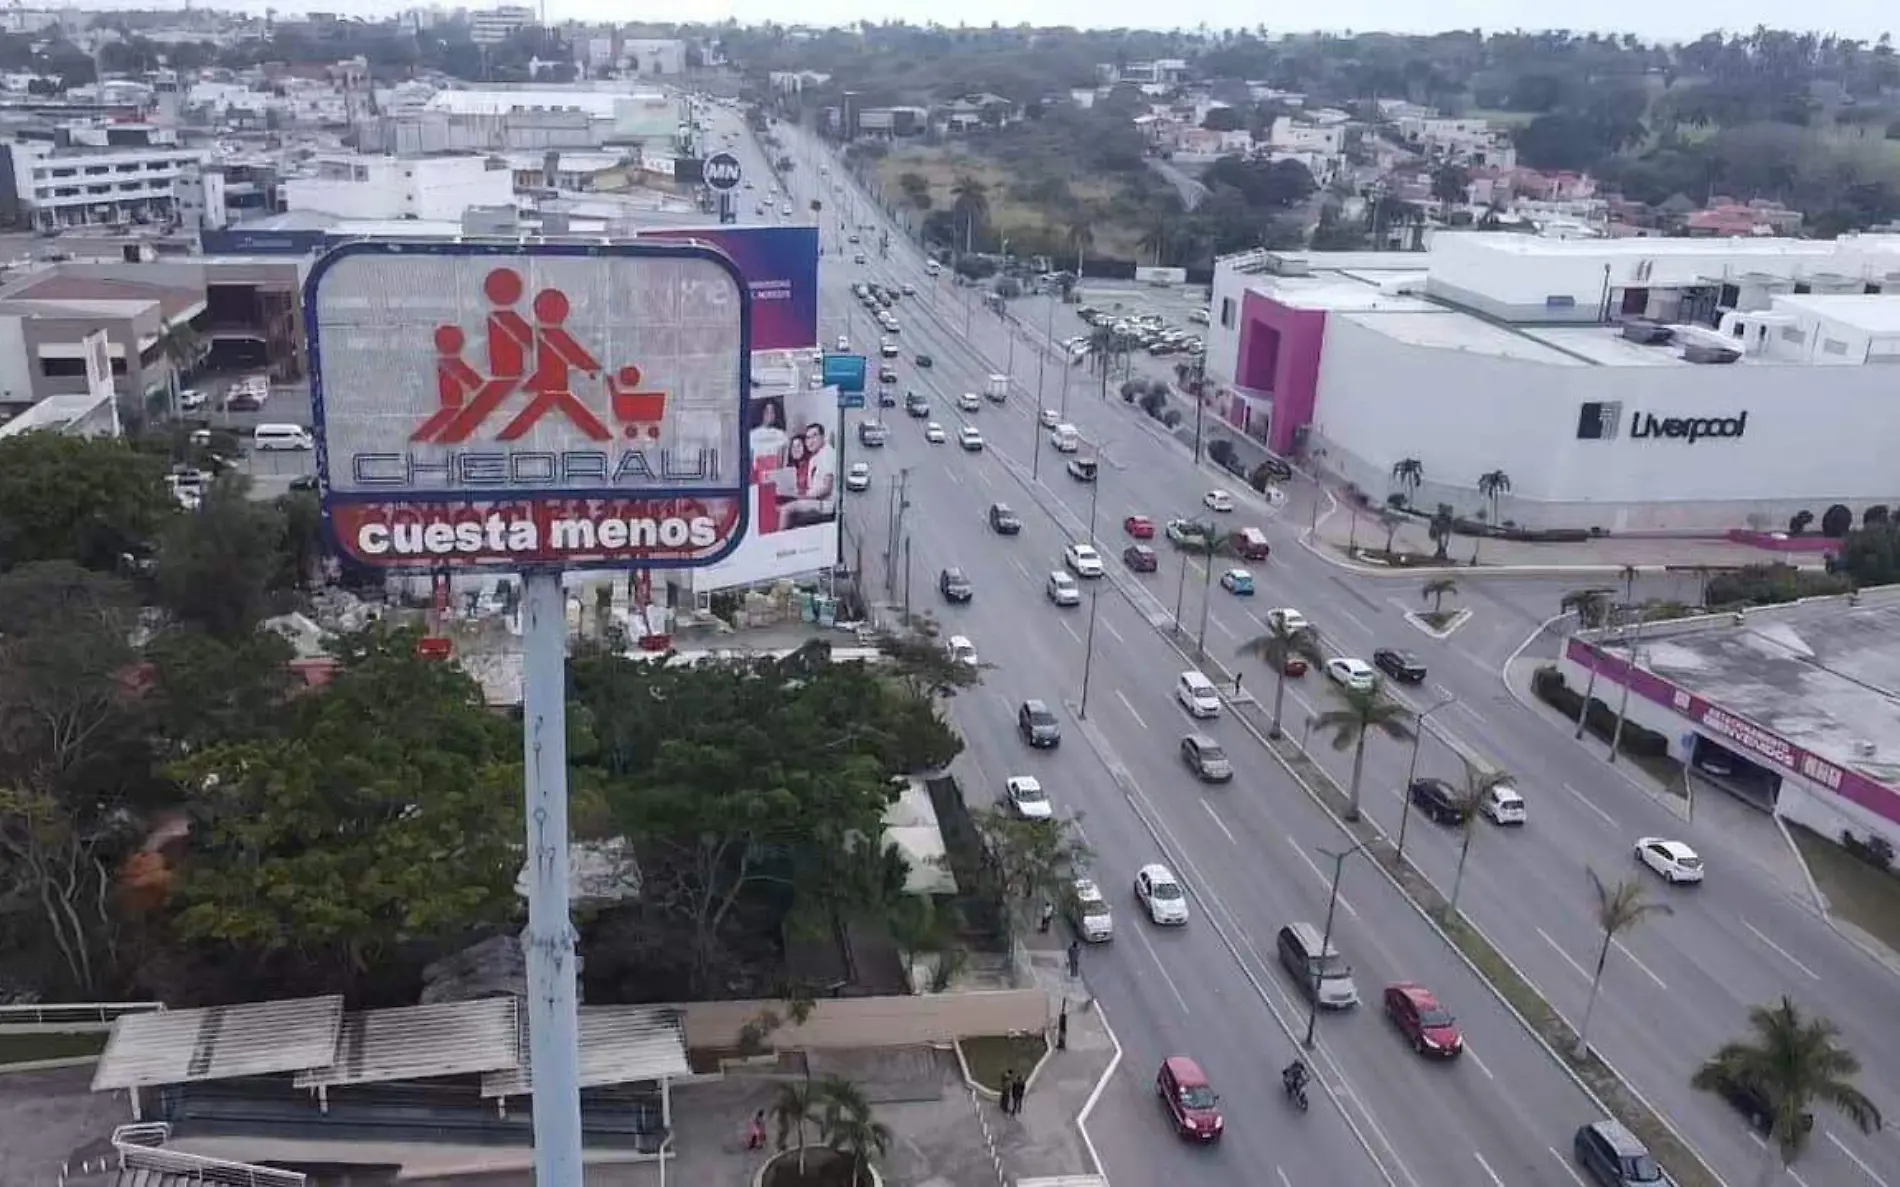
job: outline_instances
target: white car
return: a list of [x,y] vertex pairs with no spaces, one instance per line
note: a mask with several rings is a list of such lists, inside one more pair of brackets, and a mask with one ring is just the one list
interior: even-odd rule
[[809,376],[808,384],[809,388],[814,391],[822,389],[825,385],[824,376],[820,373],[816,372]]
[[1225,513],[1232,512],[1235,508],[1235,503],[1231,495],[1223,490],[1210,490],[1203,496],[1203,504],[1208,508],[1216,512]]
[[1527,821],[1527,812],[1524,799],[1509,783],[1500,783],[1491,787],[1481,798],[1478,806],[1481,813],[1498,826],[1523,826]]
[[980,431],[972,426],[966,426],[959,432],[959,443],[964,450],[974,452],[984,450],[984,441]]
[[1100,554],[1089,544],[1073,543],[1064,550],[1064,564],[1079,576],[1086,578],[1098,578],[1104,575],[1104,567]]
[[1060,414],[1057,409],[1045,408],[1040,410],[1039,419],[1044,428],[1054,428],[1060,423]]
[[1046,595],[1050,601],[1059,606],[1077,606],[1080,602],[1080,589],[1075,579],[1066,572],[1053,570],[1049,575],[1046,585]]
[[1019,817],[1025,819],[1051,819],[1054,813],[1052,803],[1036,778],[1032,776],[1012,776],[1005,780],[1005,798],[1012,811]]
[[810,355],[810,363],[814,366],[822,366],[824,359],[824,353],[822,349],[814,349]]
[[1090,943],[1102,943],[1113,939],[1113,921],[1112,912],[1098,885],[1088,877],[1076,877],[1071,884],[1068,906],[1071,925],[1083,940]]
[[1206,676],[1197,670],[1187,670],[1178,676],[1175,691],[1176,699],[1191,716],[1197,719],[1215,717],[1220,714],[1222,705],[1218,690]]
[[1188,906],[1184,889],[1166,866],[1157,863],[1143,866],[1135,878],[1135,894],[1153,923],[1160,925],[1176,926],[1188,923]]
[[978,654],[972,642],[966,636],[956,635],[947,640],[947,648],[952,661],[978,667],[979,661]]
[[880,351],[881,357],[888,359],[893,359],[899,356],[899,348],[895,343],[885,338],[880,344]]
[[981,399],[976,393],[964,392],[958,396],[958,406],[960,410],[968,412],[976,412],[981,410]]
[[1704,879],[1705,869],[1699,856],[1688,846],[1682,842],[1656,837],[1639,838],[1635,846],[1635,857],[1670,884],[1701,883]]
[[208,395],[201,390],[193,389],[187,389],[179,392],[178,403],[181,411],[196,411],[208,406]]
[[869,464],[862,462],[852,463],[848,471],[845,482],[846,490],[854,492],[860,492],[868,490],[871,484],[871,474]]
[[947,438],[945,429],[940,423],[932,421],[927,424],[924,433],[925,438],[928,443],[935,444],[944,444]]
[[848,335],[839,335],[836,340],[836,351],[843,352],[850,350],[850,343]]
[[1264,620],[1270,631],[1289,636],[1310,629],[1310,623],[1298,609],[1285,607],[1270,609]]
[[1328,660],[1326,664],[1327,675],[1337,683],[1349,689],[1360,691],[1368,691],[1376,687],[1377,677],[1375,670],[1363,661],[1355,658],[1339,657]]

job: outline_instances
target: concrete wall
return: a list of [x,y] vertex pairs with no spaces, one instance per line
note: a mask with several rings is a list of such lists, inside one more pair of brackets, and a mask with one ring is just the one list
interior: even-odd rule
[[[1422,461],[1426,480],[1413,501],[1424,508],[1445,501],[1466,515],[1486,506],[1475,490],[1479,474],[1502,468],[1513,488],[1500,502],[1501,518],[1536,527],[1602,527],[1609,530],[1731,528],[1759,511],[1778,529],[1799,509],[1819,515],[1837,501],[1859,513],[1867,504],[1892,502],[1891,463],[1884,444],[1900,430],[1892,367],[1818,368],[1755,363],[1730,366],[1561,366],[1478,351],[1412,344],[1376,328],[1380,313],[1328,314],[1314,415],[1313,448],[1326,450],[1321,464],[1380,500],[1391,489],[1390,470],[1403,457]],[[1662,417],[1748,417],[1742,439],[1635,439],[1626,422],[1639,411]],[[1612,440],[1578,439],[1580,406],[1595,401],[1620,403],[1623,430]]]
[[[1041,1031],[1051,1022],[1048,996],[1038,988],[898,997],[828,999],[817,1002],[803,1025],[785,1024],[766,1039],[773,1048],[786,1050],[944,1043],[961,1038]],[[740,1030],[768,1009],[785,1019],[788,1007],[781,1001],[693,1002],[679,1007],[689,1048],[738,1048]]]

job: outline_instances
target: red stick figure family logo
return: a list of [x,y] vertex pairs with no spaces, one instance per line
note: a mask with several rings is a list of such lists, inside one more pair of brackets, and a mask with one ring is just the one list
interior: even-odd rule
[[502,266],[489,272],[482,287],[490,307],[484,326],[485,365],[480,371],[465,358],[468,347],[466,331],[454,324],[439,325],[434,332],[439,408],[412,434],[411,441],[451,445],[466,442],[519,390],[530,398],[496,436],[499,441],[518,441],[550,413],[559,413],[589,439],[611,441],[615,434],[574,390],[575,371],[606,389],[609,414],[628,438],[658,438],[665,414],[666,392],[641,390],[642,376],[638,366],[622,365],[612,375],[565,327],[572,305],[564,291],[550,286],[535,295],[530,305],[532,322],[515,309],[526,290],[519,272]]

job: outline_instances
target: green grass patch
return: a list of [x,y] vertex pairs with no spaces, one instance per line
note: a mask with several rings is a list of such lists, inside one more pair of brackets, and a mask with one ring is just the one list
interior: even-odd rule
[[1539,117],[1537,112],[1523,112],[1495,109],[1475,109],[1466,112],[1463,118],[1474,119],[1483,119],[1492,124],[1507,128],[1520,128],[1527,125]]
[[1896,951],[1900,951],[1900,877],[1881,870],[1819,834],[1791,822],[1787,825],[1799,852],[1831,912]]
[[108,1032],[66,1033],[37,1033],[15,1032],[0,1028],[0,1065],[9,1065],[56,1059],[96,1056],[102,1053],[109,1037]]
[[1004,1071],[1012,1071],[1017,1077],[1027,1077],[1041,1060],[1048,1049],[1044,1036],[1038,1033],[1033,1035],[983,1036],[961,1039],[958,1043],[971,1077],[977,1084],[994,1092],[999,1091]]

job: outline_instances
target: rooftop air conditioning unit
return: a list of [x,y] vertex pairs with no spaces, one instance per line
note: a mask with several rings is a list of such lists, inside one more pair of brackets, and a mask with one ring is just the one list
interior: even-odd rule
[[1622,333],[1625,339],[1638,344],[1656,346],[1668,344],[1674,337],[1675,331],[1669,326],[1644,318],[1632,318],[1623,322]]
[[1715,365],[1734,364],[1741,356],[1741,352],[1728,347],[1699,342],[1689,342],[1684,346],[1683,357],[1685,362],[1695,364]]

